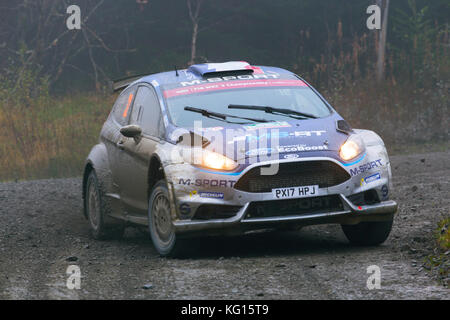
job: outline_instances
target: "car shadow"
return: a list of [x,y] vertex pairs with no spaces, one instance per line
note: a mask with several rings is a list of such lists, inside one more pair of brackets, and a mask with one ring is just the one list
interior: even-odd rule
[[[177,240],[183,242],[181,253],[174,258],[179,259],[219,259],[264,257],[271,256],[275,257],[280,256],[320,254],[359,252],[378,249],[375,247],[364,247],[352,245],[348,242],[338,226],[315,226],[305,228],[300,231],[275,231],[237,236],[222,236],[191,238]],[[148,234],[141,232],[136,232],[124,239],[128,244],[141,245],[151,249],[153,254],[158,255],[152,244]]]

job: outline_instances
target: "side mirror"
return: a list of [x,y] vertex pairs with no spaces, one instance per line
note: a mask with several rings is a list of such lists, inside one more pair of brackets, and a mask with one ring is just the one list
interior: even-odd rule
[[121,128],[120,131],[123,136],[130,138],[137,138],[141,136],[142,132],[142,130],[140,126],[136,125],[129,125]]

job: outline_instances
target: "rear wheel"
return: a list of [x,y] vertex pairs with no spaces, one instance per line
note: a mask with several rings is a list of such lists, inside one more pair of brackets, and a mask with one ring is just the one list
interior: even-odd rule
[[105,193],[94,171],[92,169],[87,180],[85,192],[85,205],[86,215],[89,221],[92,236],[96,239],[102,240],[105,239],[118,238],[122,237],[125,229],[125,227],[123,223],[109,216],[111,209],[109,202],[105,195]]
[[374,222],[362,222],[356,225],[341,225],[342,229],[348,240],[352,243],[358,245],[369,246],[373,246],[378,245],[384,242],[388,237],[391,231],[393,223],[393,219],[388,221]]
[[168,189],[165,180],[159,180],[154,187],[149,199],[148,213],[149,227],[150,235],[155,248],[161,256],[175,256],[179,254],[180,250],[180,246],[177,240],[174,227],[172,223],[171,210],[171,206]]

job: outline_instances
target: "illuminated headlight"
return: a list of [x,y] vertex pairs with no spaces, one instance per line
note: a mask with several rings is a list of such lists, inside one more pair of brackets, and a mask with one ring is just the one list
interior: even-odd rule
[[219,170],[232,170],[236,168],[237,167],[237,163],[229,158],[221,154],[214,152],[206,150],[203,150],[202,157],[202,166],[205,167],[212,169]]
[[194,148],[190,149],[184,149],[183,155],[184,161],[188,162],[194,165],[203,167],[215,170],[222,170],[227,171],[234,170],[238,165],[235,161],[219,153],[212,151],[199,148]]
[[356,135],[353,135],[341,146],[339,154],[342,160],[347,161],[351,160],[357,157],[362,154],[365,150],[365,146],[363,141],[360,137]]

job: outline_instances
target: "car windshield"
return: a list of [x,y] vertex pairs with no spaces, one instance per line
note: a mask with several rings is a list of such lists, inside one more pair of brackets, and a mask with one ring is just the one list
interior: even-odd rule
[[181,94],[175,94],[167,93],[174,90],[165,91],[166,102],[172,122],[179,127],[190,128],[194,127],[194,121],[202,121],[202,127],[206,128],[223,125],[223,120],[208,116],[204,113],[194,112],[190,111],[188,107],[203,109],[212,112],[236,116],[246,120],[233,119],[233,122],[246,122],[250,123],[255,122],[247,119],[255,118],[270,121],[284,121],[300,118],[291,114],[269,113],[263,110],[239,109],[235,109],[229,108],[230,105],[249,106],[260,106],[290,110],[311,115],[317,118],[327,117],[331,111],[315,92],[305,85],[301,86],[252,88],[225,90],[214,90],[197,93],[191,93],[195,90],[186,90]]

